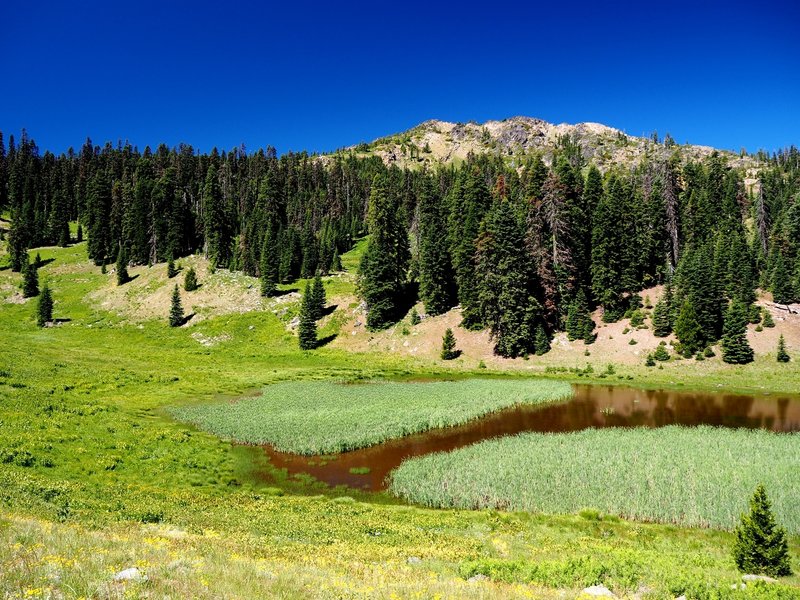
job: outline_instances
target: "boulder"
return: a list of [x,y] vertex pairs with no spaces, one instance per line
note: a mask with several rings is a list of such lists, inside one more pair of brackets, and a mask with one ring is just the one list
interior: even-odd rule
[[596,597],[600,597],[617,598],[609,589],[602,585],[596,585],[583,589],[582,593],[589,596]]
[[121,582],[129,581],[134,582],[143,582],[147,580],[146,575],[141,572],[137,567],[131,567],[123,570],[117,573],[113,576],[114,581]]
[[759,581],[767,583],[777,583],[778,581],[777,579],[764,575],[746,574],[742,576],[742,581],[747,582],[754,582]]

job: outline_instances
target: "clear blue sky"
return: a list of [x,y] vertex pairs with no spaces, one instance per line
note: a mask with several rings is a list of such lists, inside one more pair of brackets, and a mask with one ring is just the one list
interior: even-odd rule
[[3,0],[0,6],[0,129],[8,135],[25,127],[41,148],[61,152],[71,145],[78,148],[87,135],[96,143],[126,139],[139,146],[187,142],[200,149],[275,146],[280,153],[291,149],[328,150],[403,130],[429,118],[457,121],[497,119],[521,114],[558,122],[598,121],[637,135],[670,132],[676,140],[735,149],[775,148],[800,143],[800,7],[796,1],[724,2],[548,2],[492,3],[372,2],[348,6],[343,2],[157,1],[105,2]]

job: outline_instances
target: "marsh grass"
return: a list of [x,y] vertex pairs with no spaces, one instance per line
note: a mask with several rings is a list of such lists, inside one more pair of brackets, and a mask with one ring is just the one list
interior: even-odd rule
[[800,434],[780,434],[759,430],[672,426],[656,429],[601,429],[562,434],[529,433],[488,441],[447,453],[441,453],[405,461],[392,475],[390,491],[410,501],[430,507],[493,508],[549,513],[571,513],[590,507],[600,512],[636,520],[728,529],[735,526],[757,484],[763,482],[770,495],[778,521],[794,534],[800,533],[800,486],[796,485],[800,471]]
[[504,408],[522,404],[544,404],[569,399],[573,391],[567,383],[545,380],[501,380],[467,379],[466,380],[417,383],[397,382],[374,382],[354,384],[305,381],[282,383],[268,386],[261,397],[243,399],[236,402],[222,402],[179,407],[171,411],[176,417],[222,437],[253,444],[269,444],[280,451],[301,454],[318,454],[343,452],[434,429],[458,425]]

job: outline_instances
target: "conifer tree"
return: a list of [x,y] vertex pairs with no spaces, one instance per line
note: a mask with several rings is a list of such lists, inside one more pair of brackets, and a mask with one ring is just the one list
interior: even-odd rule
[[278,237],[276,233],[276,228],[270,224],[267,228],[262,245],[259,267],[261,283],[261,292],[262,296],[269,297],[275,295],[279,278],[280,262],[280,254],[278,246]]
[[167,278],[171,278],[175,277],[178,273],[173,258],[170,256],[167,263]]
[[785,363],[790,361],[790,357],[787,351],[786,346],[785,339],[782,333],[779,338],[776,357],[777,362]]
[[681,343],[685,355],[690,356],[700,350],[705,345],[705,340],[702,328],[698,320],[691,300],[686,299],[683,304],[675,324],[675,333]]
[[189,292],[194,291],[198,288],[198,284],[195,271],[193,267],[189,267],[185,275],[184,282],[184,287],[185,291]]
[[506,357],[515,357],[525,354],[533,348],[536,326],[540,316],[540,306],[534,295],[534,280],[529,260],[527,260],[523,226],[512,204],[508,200],[495,203],[481,226],[477,244],[476,269],[475,274],[482,322],[489,326],[495,343],[495,354]]
[[594,322],[591,315],[585,293],[581,287],[569,307],[566,323],[566,329],[569,340],[583,339],[587,343],[591,343],[593,339]]
[[418,325],[421,321],[420,315],[419,314],[416,309],[417,308],[413,308],[410,315],[410,324],[413,326]]
[[475,242],[479,233],[481,223],[491,201],[491,195],[477,166],[468,166],[454,183],[449,194],[450,213],[448,224],[448,234],[450,238],[450,250],[457,286],[457,294],[462,313],[462,326],[471,329],[478,329],[482,326],[481,319],[481,312],[475,273]]
[[373,181],[369,203],[369,227],[370,237],[360,265],[360,291],[367,305],[367,326],[371,329],[380,329],[397,319],[404,292],[404,285],[408,268],[409,256],[408,236],[404,222],[399,217],[396,199],[392,196],[385,178],[376,175]]
[[42,266],[42,260],[39,252],[37,252],[33,262],[35,268],[38,269]]
[[654,308],[652,319],[654,335],[657,337],[667,337],[672,331],[673,325],[672,320],[674,297],[671,282],[666,282],[664,294]]
[[81,224],[79,223],[77,227],[76,238],[76,243],[82,243],[83,241],[83,229]]
[[179,290],[177,284],[175,284],[171,300],[171,307],[169,317],[169,327],[178,327],[182,325],[184,321],[184,314]]
[[763,312],[762,323],[763,327],[768,328],[775,328],[775,323],[770,311],[764,309]]
[[612,174],[606,186],[604,193],[594,211],[592,237],[592,291],[596,299],[603,307],[603,321],[610,322],[618,320],[624,312],[622,297],[625,287],[625,245],[624,236],[628,234],[624,229],[624,205],[626,193],[625,187],[617,175]]
[[34,297],[39,294],[38,277],[37,269],[35,263],[31,263],[26,260],[26,265],[23,272],[22,293],[23,297],[26,298]]
[[312,296],[313,314],[316,321],[323,316],[327,303],[325,289],[321,276],[318,272],[313,280],[311,291]]
[[302,300],[299,318],[298,333],[298,342],[300,350],[310,350],[315,348],[317,344],[316,306],[312,289],[311,284],[307,282]]
[[750,502],[750,514],[742,515],[741,522],[735,533],[736,537],[733,549],[733,557],[740,572],[750,574],[762,574],[774,577],[778,577],[791,575],[791,571],[787,537],[784,529],[777,525],[763,485],[759,484]]
[[119,248],[117,255],[116,267],[117,283],[118,286],[125,285],[130,279],[127,269],[128,261],[126,252],[124,248]]
[[42,327],[53,320],[53,306],[54,304],[51,291],[46,281],[39,296],[37,310],[37,326]]
[[725,316],[722,344],[724,362],[734,364],[745,364],[753,361],[753,351],[747,340],[746,334],[747,322],[747,310],[743,302],[735,298],[730,304]]
[[27,266],[28,258],[25,227],[25,223],[23,222],[21,212],[17,211],[13,218],[8,238],[8,249],[11,268],[13,272],[22,272]]
[[339,272],[343,270],[343,268],[340,255],[337,247],[335,245],[331,262],[331,272]]
[[451,328],[447,328],[443,337],[441,356],[442,360],[451,360],[456,358],[460,355],[460,351],[456,350],[456,340]]
[[771,281],[772,283],[771,287],[774,302],[781,304],[788,304],[794,301],[794,295],[791,283],[791,279],[783,257],[782,253],[778,252],[774,262]]
[[540,323],[536,329],[534,344],[534,351],[536,355],[540,356],[545,354],[551,349],[550,338],[542,325]]
[[426,177],[421,184],[418,193],[419,227],[419,295],[424,304],[427,314],[436,315],[444,313],[454,305],[456,296],[455,283],[447,237],[447,221],[444,211],[444,206],[440,199],[435,196],[432,181]]

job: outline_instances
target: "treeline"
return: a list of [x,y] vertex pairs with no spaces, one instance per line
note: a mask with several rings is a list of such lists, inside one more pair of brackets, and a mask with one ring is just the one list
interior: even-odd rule
[[510,169],[500,156],[471,156],[463,165],[441,167],[434,172],[387,167],[377,158],[359,159],[344,152],[328,158],[291,153],[277,158],[274,150],[197,153],[189,146],[139,151],[129,145],[95,147],[88,140],[79,153],[42,154],[24,132],[18,144],[10,137],[7,151],[0,133],[0,208],[12,214],[9,248],[11,268],[24,269],[28,248],[49,244],[71,244],[69,222],[79,222],[79,233],[87,235],[89,257],[99,265],[115,262],[148,264],[202,251],[214,265],[261,277],[263,293],[272,294],[277,284],[339,268],[339,254],[348,250],[359,235],[371,233],[360,268],[359,289],[368,307],[368,326],[378,329],[401,318],[418,297],[429,315],[440,314],[460,304],[465,328],[491,328],[498,355],[511,356],[547,352],[553,332],[566,329],[571,339],[594,340],[590,310],[601,305],[605,321],[613,321],[641,307],[640,289],[665,282],[669,290],[653,314],[659,336],[675,331],[688,354],[741,329],[738,322],[756,319],[755,288],[771,289],[777,302],[800,300],[800,153],[794,148],[765,158],[759,184],[746,191],[742,172],[729,168],[724,156],[714,153],[702,162],[683,162],[677,150],[669,161],[645,157],[637,166],[613,169],[603,175],[585,160],[577,141],[564,138],[550,166],[538,156],[530,156],[522,169]]

